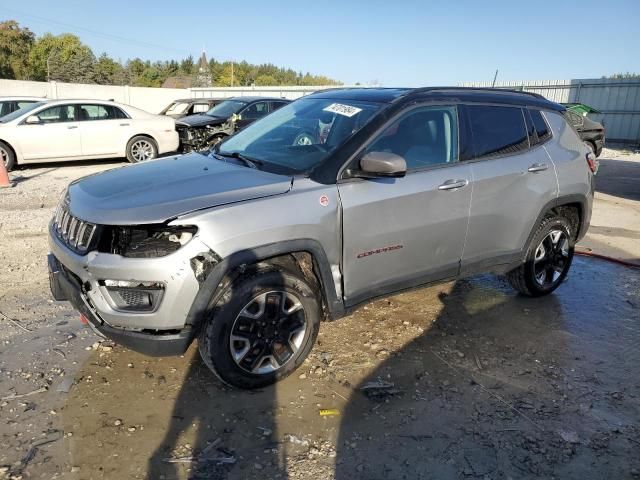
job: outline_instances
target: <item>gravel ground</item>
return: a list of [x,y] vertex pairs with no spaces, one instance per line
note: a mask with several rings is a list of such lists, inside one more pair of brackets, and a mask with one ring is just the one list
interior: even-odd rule
[[[123,164],[115,162],[44,165],[15,172],[16,188],[0,191],[0,446],[0,478],[145,479],[226,478],[336,479],[521,478],[640,478],[640,386],[637,374],[640,364],[640,274],[632,269],[590,258],[578,257],[567,281],[553,296],[534,300],[516,296],[500,277],[485,275],[415,291],[372,303],[340,321],[323,324],[316,348],[300,370],[274,387],[254,392],[231,390],[218,383],[206,370],[193,347],[183,357],[149,358],[100,340],[78,322],[77,315],[67,304],[50,300],[46,271],[46,225],[65,185],[76,178]],[[640,154],[606,149],[602,156],[591,230],[581,246],[626,260],[640,261]]]

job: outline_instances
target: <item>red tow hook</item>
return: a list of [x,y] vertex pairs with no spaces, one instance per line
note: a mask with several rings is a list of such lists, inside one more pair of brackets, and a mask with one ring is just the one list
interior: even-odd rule
[[89,322],[87,318],[82,314],[80,314],[80,320],[82,324],[87,325],[89,324]]

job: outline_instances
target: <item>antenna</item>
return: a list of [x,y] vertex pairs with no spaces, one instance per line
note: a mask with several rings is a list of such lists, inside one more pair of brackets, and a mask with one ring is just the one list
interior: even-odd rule
[[492,84],[492,88],[495,87],[496,81],[498,74],[498,69],[496,69],[493,80]]

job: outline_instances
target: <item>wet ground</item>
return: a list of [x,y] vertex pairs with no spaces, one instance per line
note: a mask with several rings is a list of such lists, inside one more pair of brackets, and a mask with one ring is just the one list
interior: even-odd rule
[[[34,188],[3,198],[0,259],[0,324],[3,330],[0,351],[0,473],[0,478],[143,479],[377,479],[640,478],[640,271],[599,260],[577,256],[568,280],[551,296],[533,300],[516,295],[499,276],[485,275],[419,290],[376,302],[339,321],[323,324],[316,348],[300,370],[276,386],[253,392],[231,390],[213,378],[192,347],[184,357],[152,359],[103,342],[81,327],[75,314],[65,303],[50,302],[40,257],[47,249],[39,222],[49,216],[58,194],[49,182],[33,179],[25,172]],[[640,246],[629,237],[640,231],[640,223],[634,224],[640,202],[609,188],[598,200],[593,224],[602,230],[586,239],[590,246],[632,260],[640,259]],[[631,156],[634,175],[640,180],[640,156]],[[86,166],[86,174],[102,166]],[[619,171],[614,157],[610,171]],[[55,175],[70,175],[60,167]]]

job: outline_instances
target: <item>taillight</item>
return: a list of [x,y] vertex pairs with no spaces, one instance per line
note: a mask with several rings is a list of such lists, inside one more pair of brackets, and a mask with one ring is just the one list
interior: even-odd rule
[[591,151],[590,151],[586,154],[586,158],[589,168],[594,174],[597,173],[598,167],[598,162],[595,154]]

